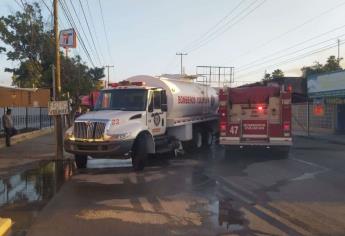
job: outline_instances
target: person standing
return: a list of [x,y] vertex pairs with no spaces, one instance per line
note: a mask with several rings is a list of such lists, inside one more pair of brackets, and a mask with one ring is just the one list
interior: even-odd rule
[[11,145],[10,140],[11,136],[15,135],[16,131],[13,124],[13,120],[11,114],[11,109],[7,109],[6,114],[3,115],[2,119],[5,135],[6,142],[6,146],[10,146]]

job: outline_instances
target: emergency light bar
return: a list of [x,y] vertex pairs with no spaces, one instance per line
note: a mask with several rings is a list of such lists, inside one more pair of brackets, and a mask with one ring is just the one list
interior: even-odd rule
[[109,87],[115,88],[121,86],[145,86],[145,82],[134,82],[126,81],[127,80],[116,83],[111,83],[110,82]]

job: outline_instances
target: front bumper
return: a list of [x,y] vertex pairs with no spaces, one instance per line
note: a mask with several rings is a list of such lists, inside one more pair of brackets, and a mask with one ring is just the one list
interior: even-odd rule
[[290,137],[273,137],[266,139],[258,140],[246,141],[242,140],[238,137],[220,137],[219,140],[219,144],[223,145],[236,146],[265,146],[269,147],[280,146],[288,146],[286,147],[292,146],[292,138]]
[[134,141],[134,140],[111,141],[83,141],[65,140],[64,145],[65,151],[73,154],[86,155],[90,155],[95,158],[100,157],[105,157],[109,156],[114,157],[122,157],[131,151]]

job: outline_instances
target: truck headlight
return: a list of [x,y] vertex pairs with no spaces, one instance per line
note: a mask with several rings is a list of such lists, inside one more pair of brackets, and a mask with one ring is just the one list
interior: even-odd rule
[[64,139],[66,140],[70,140],[74,138],[73,135],[74,135],[73,130],[74,132],[74,126],[71,126],[71,127],[67,129],[64,135]]
[[117,140],[122,140],[127,138],[132,134],[129,132],[125,132],[123,133],[115,134],[113,137]]
[[112,134],[110,135],[111,134],[106,134],[105,137],[105,139],[119,140],[123,140],[126,139],[131,136],[131,133],[129,132],[125,132],[123,133]]

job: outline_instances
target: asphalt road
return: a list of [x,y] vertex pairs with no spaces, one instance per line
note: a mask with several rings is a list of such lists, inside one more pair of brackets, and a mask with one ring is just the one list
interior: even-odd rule
[[29,236],[72,235],[199,235],[345,235],[345,146],[307,139],[297,138],[288,160],[263,152],[257,151],[234,153],[226,153],[223,148],[217,146],[172,160],[154,158],[143,172],[133,172],[128,161],[90,161],[87,169],[76,173],[60,190],[38,214],[28,232]]

